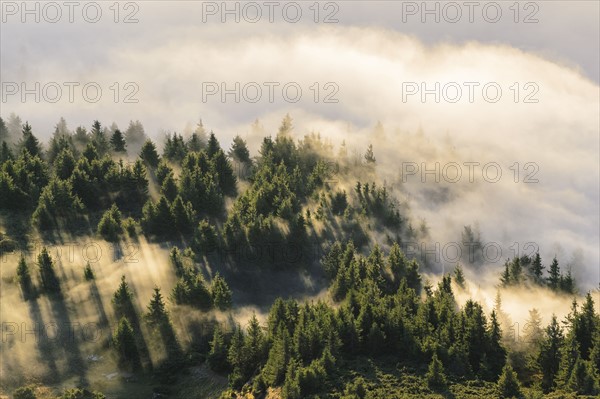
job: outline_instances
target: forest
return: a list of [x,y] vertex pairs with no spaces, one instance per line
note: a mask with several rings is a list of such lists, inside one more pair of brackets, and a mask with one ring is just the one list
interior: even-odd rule
[[[337,398],[341,399],[410,398],[593,398],[600,394],[600,316],[594,292],[581,292],[571,272],[555,258],[543,259],[539,253],[511,257],[496,271],[496,296],[492,310],[471,295],[478,282],[469,280],[470,272],[486,268],[482,259],[462,260],[445,273],[437,276],[419,254],[407,250],[407,243],[429,239],[427,225],[414,219],[393,188],[377,176],[377,155],[371,146],[354,155],[343,142],[337,147],[317,133],[295,133],[292,118],[286,114],[277,132],[257,143],[258,151],[252,155],[246,140],[239,135],[226,147],[199,122],[192,134],[167,133],[157,141],[149,138],[140,121],[132,121],[125,130],[96,121],[71,131],[62,117],[47,142],[41,142],[42,131],[13,114],[6,120],[0,119],[0,245],[3,259],[2,282],[3,338],[1,343],[5,370],[0,381],[0,392],[17,399],[186,398]],[[101,304],[93,319],[108,332],[95,342],[37,340],[33,346],[36,361],[45,365],[28,373],[26,361],[17,365],[19,334],[5,334],[11,307],[25,309],[30,320],[54,318],[75,321],[79,297]],[[103,262],[82,261],[68,271],[54,249],[67,242],[91,238],[111,246],[121,260],[129,245],[156,248],[163,278],[148,284],[139,283],[154,266],[124,264],[109,270]],[[572,305],[566,317],[542,313],[528,302],[529,318],[517,335],[509,311],[503,308],[503,293],[515,288],[551,294]],[[105,367],[116,370],[116,386],[93,376],[95,363],[85,356],[89,350],[102,354]],[[469,225],[461,234],[465,245],[481,244]],[[246,317],[240,317],[242,309],[251,309]]]

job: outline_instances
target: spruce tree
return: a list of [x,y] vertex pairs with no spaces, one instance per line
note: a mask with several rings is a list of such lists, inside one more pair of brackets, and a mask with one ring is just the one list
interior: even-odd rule
[[531,270],[535,284],[541,285],[544,283],[543,276],[543,271],[545,268],[542,264],[541,258],[539,252],[536,252],[534,259],[531,266]]
[[437,390],[442,389],[446,387],[446,377],[444,373],[444,368],[442,362],[438,358],[437,353],[434,353],[432,360],[429,365],[428,370],[426,374],[426,378],[428,386],[432,389]]
[[228,153],[229,157],[240,163],[249,165],[251,163],[250,154],[245,141],[237,134],[233,140],[231,148]]
[[553,315],[550,323],[546,328],[544,332],[544,337],[540,345],[539,353],[537,358],[537,362],[542,373],[542,381],[541,383],[543,391],[548,392],[554,389],[556,385],[556,378],[559,371],[561,359],[561,354],[563,342],[563,333],[555,315]]
[[217,273],[212,281],[211,292],[212,297],[214,305],[217,309],[223,310],[230,309],[232,302],[232,293],[224,278]]
[[221,373],[227,371],[229,366],[227,358],[228,354],[228,349],[225,343],[225,339],[221,330],[218,326],[215,329],[212,340],[210,344],[210,350],[207,359],[208,364],[213,371]]
[[134,332],[129,321],[126,317],[122,317],[119,322],[118,326],[112,337],[112,343],[117,355],[119,368],[130,371],[139,369],[140,365],[140,356],[136,344]]
[[23,125],[22,134],[22,139],[20,145],[20,147],[27,151],[31,156],[41,156],[41,146],[38,139],[33,135],[31,125],[27,122]]
[[510,365],[506,364],[502,370],[502,374],[499,379],[497,385],[497,391],[500,398],[504,398],[508,399],[513,398],[522,398],[522,394],[520,384],[515,373]]
[[84,269],[84,277],[86,281],[94,280],[95,278],[94,273],[88,260]]
[[455,269],[454,272],[454,280],[459,287],[463,289],[465,288],[466,284],[466,282],[463,270],[460,264],[458,264]]
[[117,129],[118,130],[115,130],[111,137],[110,142],[113,151],[119,153],[125,153],[126,151],[126,143],[124,137],[124,136],[121,131]]
[[39,268],[41,285],[43,290],[48,293],[56,293],[60,291],[60,286],[59,281],[55,273],[53,262],[45,246],[42,250],[38,258],[38,264]]
[[117,318],[120,318],[124,316],[133,320],[136,316],[135,309],[133,303],[133,295],[126,280],[125,276],[122,276],[121,279],[120,284],[118,288],[113,295],[112,302]]
[[23,255],[21,255],[18,265],[17,270],[17,279],[21,288],[22,295],[24,300],[27,300],[33,297],[34,293],[34,289],[33,284],[29,270],[28,266]]
[[140,157],[149,167],[153,169],[157,167],[159,163],[159,156],[157,152],[155,144],[151,140],[147,140],[143,145],[140,153]]
[[147,308],[147,312],[145,316],[146,321],[152,326],[163,326],[169,323],[168,313],[159,287],[155,287],[153,296]]
[[547,277],[548,285],[551,289],[556,290],[560,289],[560,281],[561,279],[560,268],[556,257],[554,257],[550,267],[549,270],[549,276]]
[[91,134],[91,140],[98,152],[101,157],[108,153],[109,147],[109,141],[106,136],[106,134],[99,121],[95,120],[92,125]]

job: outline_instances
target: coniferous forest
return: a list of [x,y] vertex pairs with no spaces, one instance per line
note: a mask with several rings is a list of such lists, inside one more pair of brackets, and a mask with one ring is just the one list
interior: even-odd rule
[[[555,259],[545,259],[538,253],[511,257],[493,273],[496,280],[493,307],[473,295],[478,283],[469,279],[479,270],[477,260],[461,262],[440,275],[417,253],[407,250],[407,243],[428,239],[427,227],[412,218],[407,205],[397,199],[397,189],[378,177],[377,151],[371,146],[353,154],[343,142],[335,145],[317,133],[295,132],[292,117],[285,115],[278,130],[262,138],[254,152],[240,135],[227,144],[200,122],[189,136],[173,133],[151,140],[138,120],[123,130],[97,121],[70,131],[62,118],[47,141],[39,139],[48,127],[34,126],[14,115],[0,122],[0,248],[2,252],[3,350],[4,373],[0,388],[15,399],[186,398],[328,398],[359,399],[382,398],[591,398],[600,395],[600,319],[597,296],[581,291],[571,271]],[[502,307],[504,294],[528,289],[572,304],[566,317],[541,314],[535,303],[524,303],[529,315],[516,334],[509,310]],[[93,337],[74,328],[73,334],[55,333],[64,326],[95,325]],[[102,257],[83,256],[80,242],[103,247]],[[466,226],[462,238],[481,245],[470,226]]]

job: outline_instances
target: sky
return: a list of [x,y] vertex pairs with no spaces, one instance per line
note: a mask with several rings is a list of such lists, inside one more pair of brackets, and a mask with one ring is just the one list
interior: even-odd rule
[[[315,130],[338,144],[344,139],[358,153],[373,143],[380,175],[410,203],[414,217],[426,219],[434,239],[443,245],[458,239],[463,225],[478,224],[484,239],[499,243],[505,251],[492,266],[499,269],[514,242],[522,251],[534,242],[548,263],[555,254],[589,288],[597,287],[600,276],[599,236],[599,161],[600,3],[595,1],[479,2],[328,1],[316,2],[228,2],[162,1],[112,2],[79,2],[71,9],[63,3],[28,2],[28,14],[20,2],[3,2],[0,35],[1,116],[6,119],[12,111],[31,123],[35,134],[47,139],[61,116],[71,129],[100,120],[105,126],[115,122],[124,129],[131,120],[141,120],[148,135],[160,141],[164,131],[189,132],[201,117],[206,128],[215,130],[225,147],[235,134],[243,135],[256,150],[256,133],[250,126],[257,118],[265,133],[274,133],[284,114],[291,113],[298,136]],[[457,162],[463,177],[455,182],[449,174]],[[383,125],[384,134],[372,134],[378,121]],[[471,182],[468,165],[474,165]],[[496,182],[492,172],[502,172]],[[435,171],[423,176],[422,169]]]

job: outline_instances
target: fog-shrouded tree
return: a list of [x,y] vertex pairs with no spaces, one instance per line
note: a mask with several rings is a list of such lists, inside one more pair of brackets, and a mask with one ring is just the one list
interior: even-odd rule
[[98,225],[97,231],[99,235],[103,237],[106,241],[118,241],[119,235],[123,232],[122,223],[122,218],[121,213],[118,208],[114,203],[110,209],[105,212],[102,217]]
[[9,134],[8,129],[3,119],[0,116],[0,142],[7,142],[9,138]]
[[553,259],[548,272],[547,282],[549,287],[554,290],[558,290],[560,287],[560,277],[561,277],[559,264],[557,259],[556,256]]
[[109,141],[103,128],[101,124],[98,120],[95,120],[92,125],[91,132],[90,130],[91,137],[91,141],[94,145],[100,156],[101,157],[108,153],[110,145]]
[[32,156],[41,156],[42,148],[40,143],[36,136],[33,134],[31,125],[27,122],[23,125],[22,132],[22,138],[19,147],[28,152]]
[[229,366],[227,358],[228,354],[228,349],[221,329],[218,325],[214,331],[213,337],[210,344],[210,350],[208,354],[207,361],[211,369],[216,372],[222,373],[228,370]]
[[159,156],[154,143],[150,140],[146,140],[141,148],[140,157],[149,167],[154,169],[158,166],[159,162]]
[[125,153],[126,151],[126,142],[124,138],[124,136],[121,131],[117,129],[118,130],[115,130],[110,139],[110,142],[112,150],[113,151],[117,153]]
[[134,305],[133,304],[133,294],[126,280],[125,276],[122,276],[120,282],[119,286],[113,295],[112,300],[112,304],[117,318],[126,317],[132,320],[137,317]]
[[34,288],[29,268],[23,255],[21,255],[17,268],[17,279],[19,283],[24,300],[28,300],[34,296]]
[[141,365],[139,352],[136,345],[136,341],[133,329],[129,321],[126,317],[121,317],[116,330],[115,331],[112,338],[112,344],[117,355],[118,363],[119,368],[123,370],[132,371],[139,369]]
[[46,293],[56,293],[60,292],[60,283],[55,271],[53,261],[46,247],[43,247],[41,252],[38,256],[38,264],[40,277],[41,287]]
[[215,307],[221,310],[225,310],[230,308],[232,303],[232,293],[224,278],[223,279],[218,272],[213,279],[211,287],[211,293],[213,301]]

